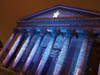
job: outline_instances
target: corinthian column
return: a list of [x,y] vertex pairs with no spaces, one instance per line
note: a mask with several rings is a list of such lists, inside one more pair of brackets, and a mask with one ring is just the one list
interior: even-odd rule
[[83,68],[84,64],[87,51],[89,40],[90,35],[92,32],[88,30],[85,30],[84,33],[84,38],[81,48],[78,58],[75,68],[74,73],[73,75],[81,75],[82,73]]
[[29,42],[32,37],[32,35],[36,33],[36,30],[33,30],[29,31],[28,35],[29,34],[26,40],[21,48],[14,61],[11,67],[11,69],[13,69],[14,71],[14,69],[17,65],[23,54]]
[[65,40],[62,50],[61,48],[60,56],[59,54],[58,59],[54,70],[53,75],[60,75],[60,72],[62,67],[67,53],[70,43],[71,39],[75,32],[75,30],[69,30],[71,29],[67,30],[67,34],[65,36]]
[[[2,66],[7,67],[9,62],[11,61],[11,59],[13,56],[17,48],[21,42],[24,34],[23,33],[22,31],[21,33],[11,48],[9,52],[4,60],[2,64]],[[23,31],[24,31],[24,30],[23,29]]]
[[58,34],[59,34],[59,30],[54,29],[52,33],[52,37],[51,38],[45,51],[42,58],[36,71],[35,75],[41,75],[41,74],[46,63],[50,54],[55,41]]
[[2,49],[0,53],[0,60],[8,48],[13,39],[18,31],[16,28],[13,33],[8,40]]
[[26,72],[28,68],[31,63],[33,58],[34,58],[35,54],[37,51],[39,47],[44,36],[47,32],[46,29],[42,29],[40,35],[37,40],[30,53],[26,61],[24,66],[23,67],[22,71],[20,72],[25,73]]

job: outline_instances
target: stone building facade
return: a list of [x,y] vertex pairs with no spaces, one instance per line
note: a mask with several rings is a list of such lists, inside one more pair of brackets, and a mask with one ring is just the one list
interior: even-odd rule
[[54,6],[53,6],[35,13],[29,15],[16,20],[17,24],[16,28],[14,28],[14,32],[13,33],[8,40],[0,52],[0,60],[2,59],[5,54],[6,51],[16,35],[16,34],[20,34],[19,35],[13,44],[8,53],[2,62],[2,66],[6,68],[9,68],[14,71],[22,74],[29,75],[95,75],[100,74],[99,62],[100,58],[99,51],[100,53],[100,12],[82,8],[75,7],[64,5],[59,4]]

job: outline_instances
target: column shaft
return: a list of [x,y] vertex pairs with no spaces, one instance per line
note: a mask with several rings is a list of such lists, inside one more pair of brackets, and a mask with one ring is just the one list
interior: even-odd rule
[[35,54],[39,47],[43,38],[42,34],[41,36],[39,36],[37,40],[30,53],[26,61],[24,66],[23,67],[22,72],[24,72],[24,74],[27,70],[32,61],[33,57],[34,59]]
[[21,48],[14,61],[11,67],[13,70],[15,68],[22,56],[30,40],[32,36],[33,35],[29,35]]
[[89,41],[89,37],[85,37],[83,41],[79,55],[75,68],[74,73],[73,75],[81,75],[82,73],[82,71],[84,64],[85,59],[88,46]]
[[60,50],[57,50],[56,55],[54,55],[53,59],[48,70],[47,75],[53,75],[54,69],[56,65],[56,63]]
[[23,35],[21,33],[19,36],[12,47],[11,48],[8,54],[4,60],[2,64],[2,66],[6,67],[10,60],[16,50],[17,47],[21,40]]
[[[34,61],[34,65],[33,65],[31,70],[31,74],[35,74],[37,68],[40,61],[42,57],[43,52],[44,54],[44,50],[41,46],[41,48],[37,53],[35,57],[32,61],[33,63]],[[40,50],[41,50],[41,51],[40,52]],[[38,58],[38,59],[37,60],[37,58]]]
[[17,33],[13,33],[8,40],[2,49],[0,53],[0,60],[8,48],[13,39],[16,34]]
[[70,44],[71,38],[72,37],[66,37],[63,47],[61,50],[60,55],[59,54],[58,59],[54,70],[53,75],[59,75],[60,72],[64,62],[68,49]]
[[51,51],[55,41],[56,37],[57,36],[53,36],[50,41],[46,49],[42,58],[36,71],[35,75],[41,75],[41,74],[46,63]]
[[26,49],[25,50],[25,51],[17,65],[14,70],[16,71],[20,71],[19,70],[23,65],[27,58],[31,50],[35,43],[35,40],[37,40],[36,36],[34,35],[28,45]]

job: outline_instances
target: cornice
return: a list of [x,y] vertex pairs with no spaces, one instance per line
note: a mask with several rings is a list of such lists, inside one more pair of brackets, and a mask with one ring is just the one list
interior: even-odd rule
[[46,26],[46,27],[50,27],[53,26],[51,27],[58,26],[58,27],[61,26],[59,27],[63,26],[61,27],[65,26],[66,28],[68,26],[79,27],[77,26],[82,27],[87,26],[87,27],[91,26],[89,27],[100,27],[100,18],[63,18],[61,19],[47,19],[35,20],[21,21],[16,24],[18,24],[17,27],[37,27],[37,26],[41,27]]

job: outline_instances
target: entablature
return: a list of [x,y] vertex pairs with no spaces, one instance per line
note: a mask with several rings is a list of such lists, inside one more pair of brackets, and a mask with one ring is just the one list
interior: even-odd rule
[[96,28],[100,27],[100,18],[63,18],[61,19],[45,19],[35,20],[21,21],[16,24],[18,24],[17,27],[36,27],[34,28],[41,27],[48,27],[46,28],[53,27],[61,27],[59,28],[68,27],[76,27],[74,28],[79,27],[83,27],[81,28],[86,27],[94,28],[95,26],[95,28],[98,27]]
[[85,28],[93,30],[93,32],[98,33],[100,33],[100,12],[98,11],[97,11],[86,9],[75,7],[63,5],[58,4],[58,5],[53,6],[48,8],[35,13],[29,15],[21,18],[16,21],[17,23],[18,24],[16,28],[21,29],[23,28],[28,29],[33,28],[37,29],[46,28],[49,30],[51,29],[51,30],[55,28],[60,28],[58,29],[64,30],[70,28],[74,28],[77,32],[78,33],[82,33],[84,29],[87,29]]

